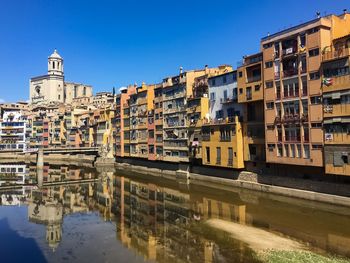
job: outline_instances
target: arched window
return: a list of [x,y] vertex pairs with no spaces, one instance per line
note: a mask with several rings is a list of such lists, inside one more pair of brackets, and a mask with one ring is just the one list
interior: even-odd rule
[[55,68],[55,62],[53,60],[52,64],[54,70]]
[[83,92],[83,96],[86,96],[86,87],[84,85]]

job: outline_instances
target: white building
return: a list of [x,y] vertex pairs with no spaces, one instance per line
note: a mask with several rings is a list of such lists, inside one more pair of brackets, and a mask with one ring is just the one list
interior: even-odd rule
[[48,71],[47,75],[38,76],[30,79],[30,101],[32,104],[39,103],[59,102],[66,103],[72,103],[74,98],[85,97],[92,97],[92,87],[89,85],[71,82],[65,82],[64,75],[64,66],[63,59],[57,52],[55,49],[53,53],[48,59]]
[[25,114],[25,110],[14,107],[5,107],[7,108],[0,107],[1,111],[0,122],[0,151],[4,151],[9,150],[11,151],[16,150],[26,150],[26,139],[27,125],[28,127],[27,120],[27,115]]
[[235,116],[243,116],[243,106],[237,103],[237,71],[230,72],[208,78],[209,94],[209,99],[210,105],[209,110],[210,120],[223,120],[227,118],[231,118]]

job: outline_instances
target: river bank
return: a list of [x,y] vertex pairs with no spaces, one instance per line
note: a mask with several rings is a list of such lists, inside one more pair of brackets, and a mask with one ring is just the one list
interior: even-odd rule
[[[157,162],[130,158],[117,159],[117,161],[109,160],[105,163],[94,155],[82,154],[63,154],[51,153],[44,155],[44,162],[56,165],[65,164],[95,168],[105,171],[110,171],[114,169],[121,171],[125,170],[155,177],[161,177],[179,182],[182,184],[192,184],[205,186],[211,184],[224,187],[246,189],[265,193],[331,204],[350,207],[350,185],[331,182],[280,176],[269,175],[229,169],[223,169],[201,166],[190,166],[190,164]],[[36,154],[12,153],[0,154],[0,163],[25,162],[36,163]]]

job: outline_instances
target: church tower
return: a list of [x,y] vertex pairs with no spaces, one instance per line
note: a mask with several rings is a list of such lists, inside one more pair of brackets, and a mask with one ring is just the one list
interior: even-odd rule
[[62,57],[58,54],[56,48],[53,53],[49,56],[48,61],[48,75],[64,76],[63,67],[63,61]]

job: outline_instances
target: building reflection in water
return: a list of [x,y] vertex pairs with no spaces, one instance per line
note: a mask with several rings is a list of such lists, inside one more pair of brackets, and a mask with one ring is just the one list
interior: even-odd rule
[[[100,172],[98,175],[100,180],[94,183],[83,183],[39,188],[34,187],[0,193],[2,205],[18,205],[23,202],[28,205],[28,221],[46,226],[46,242],[53,251],[58,247],[62,239],[62,226],[64,217],[73,213],[85,213],[97,210],[102,220],[116,223],[116,238],[127,248],[136,252],[147,260],[162,262],[232,262],[232,258],[239,262],[255,262],[254,251],[245,243],[218,229],[210,227],[206,222],[211,219],[219,219],[223,221],[261,229],[283,236],[320,250],[350,256],[350,232],[348,216],[343,208],[336,212],[326,210],[329,208],[307,206],[308,202],[280,197],[265,196],[244,191],[227,191],[205,187],[193,186],[189,189],[180,187],[174,182],[153,181],[146,182],[142,179],[118,176],[113,172]],[[45,166],[43,172],[43,182],[63,182],[67,180],[93,179],[97,172],[68,166],[52,167]],[[30,167],[29,176],[35,170]],[[95,233],[102,236],[110,233]]]
[[[205,198],[197,200],[187,193],[165,187],[161,187],[154,184],[141,183],[124,177],[115,177],[114,206],[117,216],[117,237],[126,247],[134,249],[139,253],[143,255],[145,259],[163,262],[230,262],[233,256],[238,262],[241,257],[247,259],[250,254],[249,248],[241,242],[218,237],[214,233],[210,233],[211,229],[202,224],[206,219],[215,217],[223,219],[233,220],[245,224],[245,205],[234,205]],[[251,257],[249,261],[255,261]]]
[[[62,229],[63,217],[72,213],[87,213],[94,204],[94,191],[92,183],[82,183],[84,184],[64,185],[42,188],[33,188],[32,187],[27,199],[28,209],[28,217],[30,222],[46,225],[46,240],[48,244],[53,251],[57,248],[62,238]],[[62,166],[64,167],[44,167],[43,174],[44,182],[63,182],[69,180],[75,180],[91,178],[93,173],[89,172],[85,172],[81,169],[68,167]]]

